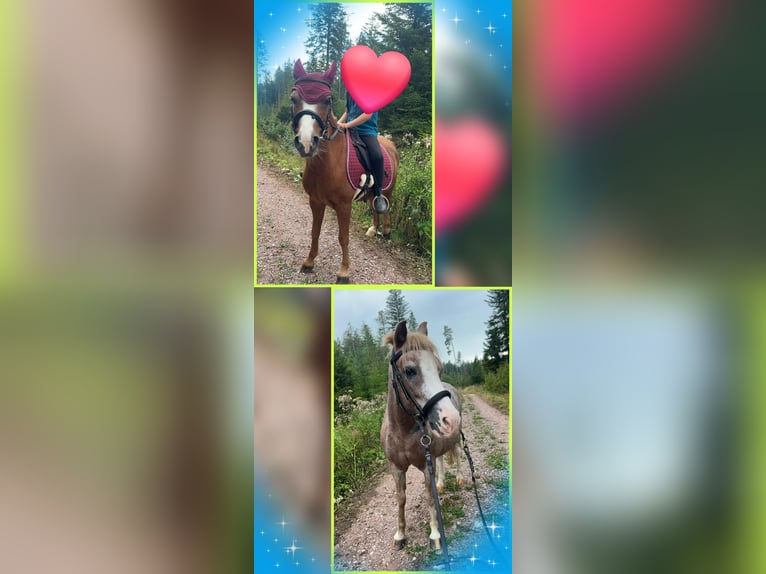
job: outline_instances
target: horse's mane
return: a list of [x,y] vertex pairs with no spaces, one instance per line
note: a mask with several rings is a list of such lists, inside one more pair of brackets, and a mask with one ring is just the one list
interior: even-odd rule
[[[438,368],[441,369],[442,365],[437,349],[433,342],[425,335],[417,332],[410,331],[403,346],[399,349],[404,354],[411,351],[427,351],[432,353],[436,360]],[[394,346],[394,332],[390,332],[383,338],[383,345],[389,345]]]

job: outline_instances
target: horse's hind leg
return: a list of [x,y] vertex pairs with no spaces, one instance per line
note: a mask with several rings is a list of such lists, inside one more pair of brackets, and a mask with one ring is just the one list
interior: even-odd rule
[[444,457],[440,456],[435,458],[436,473],[436,477],[437,489],[439,493],[443,492],[445,484]]
[[406,471],[404,471],[394,468],[392,472],[396,488],[398,507],[398,525],[397,530],[394,536],[394,548],[399,550],[403,548],[406,541],[406,537],[405,533],[406,529],[405,515],[406,493]]
[[373,206],[374,196],[370,198],[368,203],[373,214],[373,226],[369,227],[365,235],[368,237],[374,237],[376,234],[379,227],[379,214],[374,210]]
[[385,239],[390,239],[391,235],[391,231],[389,211],[386,211],[383,215],[383,223],[382,234]]
[[318,253],[318,243],[326,207],[325,205],[310,198],[310,205],[312,212],[312,234],[310,251],[302,266],[300,271],[304,273],[314,272],[314,261]]

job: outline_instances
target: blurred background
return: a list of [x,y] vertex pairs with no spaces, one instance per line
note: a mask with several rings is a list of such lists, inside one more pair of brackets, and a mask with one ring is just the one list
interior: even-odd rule
[[252,47],[252,4],[232,1],[118,0],[106,3],[90,0],[0,2],[0,377],[0,572],[243,572],[252,568],[252,189],[253,56]]
[[760,27],[766,7],[754,2],[624,0],[544,0],[516,4],[515,85],[517,160],[514,173],[515,357],[514,561],[522,572],[763,572],[766,564],[761,545],[766,529],[766,468],[763,445],[764,373],[764,240],[762,219],[766,170],[760,158],[766,117],[761,110],[766,88],[760,62],[764,47]]
[[512,282],[511,159],[513,50],[512,45],[513,2],[450,0],[434,0],[435,53],[436,173],[435,207],[436,219],[436,285],[510,286]]

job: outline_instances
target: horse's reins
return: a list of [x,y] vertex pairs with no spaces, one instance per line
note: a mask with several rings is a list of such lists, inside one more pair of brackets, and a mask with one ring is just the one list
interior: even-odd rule
[[[450,564],[440,505],[430,449],[431,437],[426,433],[425,424],[428,414],[434,405],[443,398],[451,397],[451,393],[446,389],[437,393],[429,399],[423,407],[416,402],[404,383],[403,378],[396,364],[402,355],[402,350],[392,353],[390,362],[393,375],[392,385],[399,405],[405,413],[414,418],[422,435],[420,441],[425,450],[427,466],[430,474],[432,491],[444,555],[445,569],[450,570]],[[497,548],[491,535],[480,503],[475,475],[475,466],[469,451],[467,441],[461,428],[460,432],[463,444],[463,448],[469,464],[475,497],[482,522],[489,541],[502,560],[502,555]],[[399,391],[399,387],[411,403],[415,406],[416,412],[409,411],[403,404]]]
[[[321,139],[328,141],[332,141],[342,129],[338,126],[332,124],[331,116],[332,114],[332,102],[331,100],[326,118],[324,120],[312,110],[305,109],[300,111],[293,116],[292,123],[294,132],[296,131],[300,118],[307,115],[313,119],[319,124],[320,128]],[[324,84],[329,88],[332,87],[330,83],[320,78],[302,77],[295,81],[296,84],[303,82],[312,82]],[[327,136],[327,132],[331,126],[335,130],[331,136]]]

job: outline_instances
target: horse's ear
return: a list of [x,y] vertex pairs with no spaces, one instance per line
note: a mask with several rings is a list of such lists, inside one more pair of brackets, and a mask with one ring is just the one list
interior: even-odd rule
[[307,73],[304,68],[302,64],[300,59],[297,59],[294,65],[293,75],[296,80],[307,75]]
[[333,62],[330,68],[324,73],[323,78],[329,82],[330,83],[334,82],[335,77],[337,69],[337,63]]
[[428,334],[427,326],[427,322],[423,322],[417,327],[417,332],[427,336]]
[[407,328],[406,321],[402,320],[404,321],[400,321],[396,327],[394,334],[394,349],[398,349],[402,347],[405,343],[407,338]]

